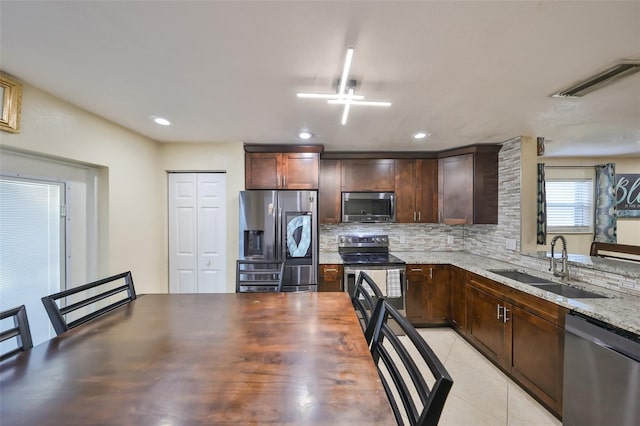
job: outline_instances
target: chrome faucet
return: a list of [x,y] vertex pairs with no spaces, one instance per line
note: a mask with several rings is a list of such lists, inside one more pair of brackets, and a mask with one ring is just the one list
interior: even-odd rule
[[[567,245],[565,237],[561,235],[558,235],[553,238],[551,242],[551,253],[550,266],[549,271],[553,271],[553,275],[562,279],[569,279]],[[562,242],[562,268],[559,272],[557,265],[558,263],[554,255],[554,251],[555,243],[559,238]]]

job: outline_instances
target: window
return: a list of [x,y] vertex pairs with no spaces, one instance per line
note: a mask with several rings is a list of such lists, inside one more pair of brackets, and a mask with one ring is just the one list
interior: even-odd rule
[[593,232],[593,179],[589,178],[568,178],[566,179],[548,179],[545,186],[547,206],[547,232],[552,233],[563,232],[586,233]]

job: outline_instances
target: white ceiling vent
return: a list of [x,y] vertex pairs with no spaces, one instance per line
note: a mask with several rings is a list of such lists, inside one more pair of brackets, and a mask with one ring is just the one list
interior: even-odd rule
[[640,60],[620,60],[612,66],[575,84],[568,88],[553,94],[551,97],[558,97],[562,98],[571,97],[580,97],[613,83],[616,81],[640,71]]

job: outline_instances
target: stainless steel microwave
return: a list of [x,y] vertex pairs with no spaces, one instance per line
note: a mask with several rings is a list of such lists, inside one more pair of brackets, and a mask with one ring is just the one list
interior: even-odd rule
[[396,221],[395,206],[395,194],[391,192],[342,192],[342,222],[379,223],[391,223]]

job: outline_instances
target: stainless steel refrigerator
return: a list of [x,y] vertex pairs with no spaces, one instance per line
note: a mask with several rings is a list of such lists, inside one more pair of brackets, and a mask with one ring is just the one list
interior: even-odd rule
[[251,190],[240,192],[240,245],[239,259],[257,259],[285,261],[284,286],[317,285],[318,253],[317,191],[289,191]]

